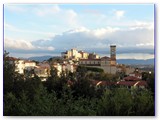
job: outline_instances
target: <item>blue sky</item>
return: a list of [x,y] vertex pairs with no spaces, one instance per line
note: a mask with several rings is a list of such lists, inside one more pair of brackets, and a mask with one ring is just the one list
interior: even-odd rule
[[109,44],[117,44],[117,58],[127,58],[146,59],[155,57],[154,56],[154,4],[4,4],[4,48],[11,53],[9,54],[16,57],[28,57],[32,56],[53,55],[60,55],[60,52],[70,49],[74,47],[80,50],[84,50],[90,52],[95,52],[101,55],[109,55]]

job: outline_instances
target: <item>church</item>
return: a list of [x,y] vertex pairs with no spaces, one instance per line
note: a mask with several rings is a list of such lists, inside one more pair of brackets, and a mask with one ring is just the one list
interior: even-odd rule
[[79,65],[82,65],[90,67],[95,67],[103,69],[105,73],[116,74],[116,45],[111,45],[110,48],[110,57],[107,57],[107,56],[99,58],[91,57],[87,59],[79,59]]

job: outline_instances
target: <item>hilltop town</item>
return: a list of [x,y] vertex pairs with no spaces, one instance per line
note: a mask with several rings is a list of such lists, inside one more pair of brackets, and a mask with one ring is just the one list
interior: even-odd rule
[[106,86],[112,84],[120,85],[122,86],[126,86],[127,88],[136,87],[146,88],[147,84],[146,80],[143,80],[142,77],[145,73],[147,74],[149,73],[130,66],[122,64],[118,64],[116,61],[116,45],[111,45],[110,48],[110,57],[106,56],[101,57],[97,54],[95,53],[88,53],[83,51],[79,51],[74,48],[70,50],[61,53],[61,57],[58,59],[54,59],[50,58],[48,61],[46,60],[42,62],[38,62],[29,60],[25,60],[12,57],[7,57],[6,60],[11,64],[15,64],[16,68],[15,71],[22,75],[33,77],[36,75],[42,80],[40,81],[46,81],[49,76],[50,78],[51,74],[51,69],[55,68],[58,76],[60,76],[64,72],[69,72],[73,73],[76,72],[77,68],[80,66],[87,68],[88,72],[88,76],[90,76],[90,74],[94,74],[98,75],[102,73],[112,76],[116,76],[116,82],[114,83],[109,83],[104,81],[107,77],[102,79],[94,77],[90,77],[94,84],[98,84],[98,85],[102,84]]
[[116,46],[111,44],[110,49],[110,57],[105,56],[101,57],[94,53],[89,53],[82,51],[77,51],[76,49],[72,49],[61,53],[61,57],[57,58],[51,58],[45,61],[41,62],[26,60],[10,57],[9,58],[8,53],[4,53],[4,115],[29,115],[33,116],[42,115],[96,115],[100,116],[105,115],[113,116],[118,115],[154,115],[154,97],[155,93],[154,80],[154,71],[143,71],[138,68],[136,68],[122,64],[118,64],[116,60]]

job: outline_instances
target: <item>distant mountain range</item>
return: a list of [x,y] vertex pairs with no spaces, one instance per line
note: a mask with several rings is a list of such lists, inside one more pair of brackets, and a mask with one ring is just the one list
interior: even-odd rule
[[54,57],[52,56],[38,56],[36,57],[30,57],[27,59],[32,60],[33,60],[41,62],[45,60],[49,60],[47,59]]
[[141,60],[133,59],[119,59],[118,58],[117,63],[122,64],[127,64],[132,65],[136,64],[147,65],[154,65],[154,59]]
[[[136,64],[149,65],[151,64],[152,66],[154,63],[154,59],[141,60],[133,59],[117,59],[117,63],[122,64],[127,64],[132,65]],[[33,60],[41,62],[45,60],[48,60],[49,58],[58,57],[56,56],[39,56],[37,57],[31,57],[27,59],[32,60]]]

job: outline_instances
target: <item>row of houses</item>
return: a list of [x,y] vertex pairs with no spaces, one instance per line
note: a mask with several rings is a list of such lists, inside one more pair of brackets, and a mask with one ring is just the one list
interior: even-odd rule
[[128,78],[131,80],[125,80],[125,77],[123,80],[116,82],[103,81],[99,80],[93,80],[92,79],[91,84],[97,87],[103,86],[103,87],[107,88],[111,88],[112,86],[116,86],[123,87],[124,89],[124,87],[129,89],[133,89],[137,88],[144,89],[148,87],[148,86],[147,82],[143,80],[138,80],[137,78],[137,81],[134,77],[134,81],[132,78]]
[[50,71],[51,67],[53,67],[57,69],[57,73],[59,77],[62,72],[67,70],[71,72],[75,72],[78,65],[83,65],[87,66],[92,67],[102,68],[104,71],[105,72],[113,74],[118,73],[124,72],[127,75],[129,75],[129,73],[133,73],[135,69],[131,67],[122,65],[110,65],[110,58],[106,57],[104,57],[97,59],[83,59],[78,62],[80,63],[75,63],[71,60],[67,61],[62,61],[64,62],[58,63],[54,62],[53,64],[49,64],[47,61],[41,62],[36,64],[36,62],[28,60],[24,60],[11,57],[6,58],[8,59],[10,63],[15,63],[16,69],[17,72],[21,74],[25,74],[26,71],[34,71],[35,74],[42,78],[48,78],[46,77],[50,76]]
[[52,67],[56,68],[57,72],[57,74],[59,77],[63,70],[64,71],[68,71],[73,72],[77,69],[76,68],[77,65],[70,61],[65,61],[62,63],[56,63],[50,64],[50,63],[46,61],[38,63],[34,62],[35,61],[25,60],[19,59],[12,57],[8,57],[7,60],[11,64],[15,63],[15,71],[19,73],[19,74],[23,74],[23,75],[27,73],[31,73],[31,77],[32,76],[35,74],[43,80],[41,81],[45,81],[50,75],[51,66]]
[[121,80],[120,80],[117,82],[104,81],[100,80],[91,80],[91,83],[92,85],[97,87],[98,89],[101,85],[102,86],[106,88],[110,88],[114,86],[124,87],[129,89],[133,89],[137,88],[144,89],[148,87],[148,85],[146,81],[144,80],[142,80],[142,75],[139,73],[134,72],[134,73],[129,74],[129,76],[125,77]]

